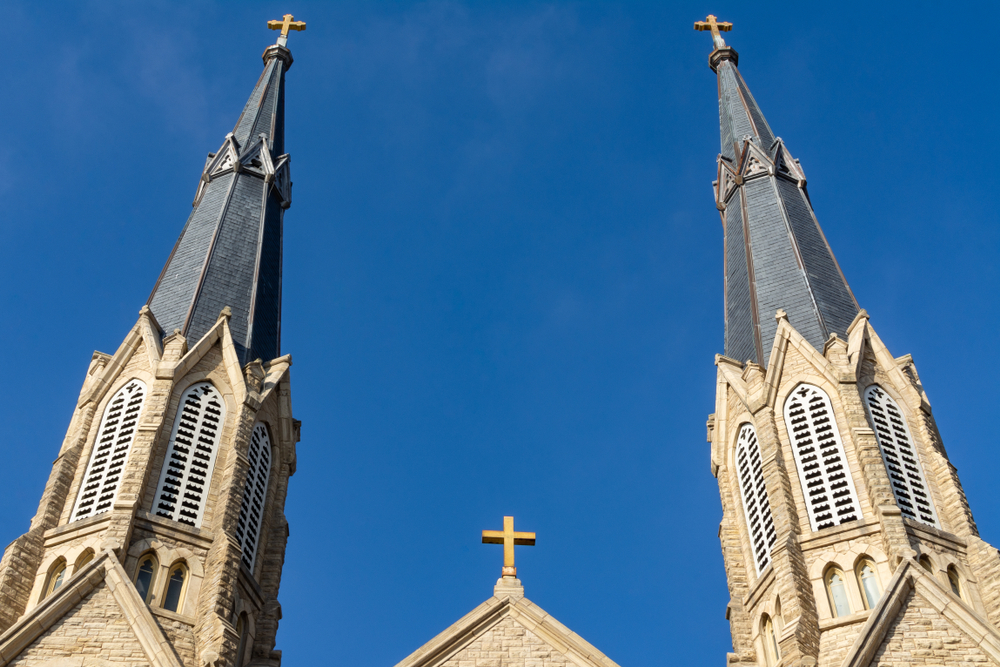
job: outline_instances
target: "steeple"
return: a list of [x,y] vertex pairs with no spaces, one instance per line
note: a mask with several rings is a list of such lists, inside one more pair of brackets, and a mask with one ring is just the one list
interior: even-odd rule
[[208,155],[194,199],[193,209],[147,301],[165,336],[177,330],[193,344],[213,327],[224,307],[232,309],[230,325],[237,353],[244,364],[256,358],[270,360],[280,356],[282,245],[283,212],[291,205],[289,157],[284,151],[284,98],[285,74],[294,60],[286,45],[287,27],[276,43],[264,51],[264,69],[232,132],[228,134],[217,152]]
[[791,324],[818,350],[834,332],[843,339],[860,309],[818,223],[807,192],[804,171],[770,127],[737,67],[738,53],[726,44],[717,30],[730,30],[730,24],[718,24],[711,16],[708,22],[697,22],[697,30],[712,29],[715,47],[708,64],[718,75],[721,151],[718,160],[718,177],[714,184],[717,207],[721,213],[725,238],[725,355],[741,361],[751,360],[767,366],[777,327],[776,312],[785,311]]

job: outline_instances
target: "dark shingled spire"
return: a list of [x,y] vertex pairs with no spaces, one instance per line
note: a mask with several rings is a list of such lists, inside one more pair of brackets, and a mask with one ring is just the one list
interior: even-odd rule
[[709,63],[718,76],[721,136],[721,153],[718,159],[718,178],[715,185],[717,206],[722,215],[725,238],[725,305],[726,315],[725,354],[731,358],[767,364],[777,328],[776,311],[784,309],[792,326],[820,351],[832,332],[846,339],[846,330],[860,309],[823,234],[811,206],[803,169],[772,131],[737,68],[738,53],[724,44],[711,53]]
[[291,187],[288,155],[284,153],[284,95],[285,73],[292,63],[291,53],[282,45],[271,46],[264,52],[264,70],[234,128],[217,153],[209,154],[189,217],[147,302],[165,335],[178,328],[192,344],[209,331],[226,305],[232,309],[230,328],[242,364],[257,358],[269,360],[280,356],[280,332],[283,211],[290,206]]

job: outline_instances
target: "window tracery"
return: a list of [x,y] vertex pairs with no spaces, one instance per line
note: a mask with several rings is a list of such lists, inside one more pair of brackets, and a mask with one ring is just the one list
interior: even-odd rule
[[836,424],[830,399],[824,391],[813,385],[803,384],[796,388],[785,402],[784,415],[811,527],[814,531],[863,518],[842,441]]
[[225,404],[221,395],[211,382],[200,382],[189,387],[182,396],[160,477],[154,502],[154,511],[156,515],[195,527],[200,527],[202,521],[225,416]]
[[70,520],[75,521],[109,511],[112,507],[119,488],[121,479],[136,432],[139,419],[147,392],[143,382],[134,378],[115,394],[109,402],[102,417],[96,441],[93,448]]
[[267,494],[272,452],[271,443],[267,426],[262,422],[258,422],[252,431],[248,453],[249,464],[242,503],[236,529],[237,537],[242,549],[242,561],[252,572],[254,564]]
[[735,458],[739,481],[739,485],[747,528],[751,540],[757,575],[761,573],[770,563],[771,548],[777,538],[766,488],[764,482],[760,449],[753,425],[748,423],[741,426],[737,439]]

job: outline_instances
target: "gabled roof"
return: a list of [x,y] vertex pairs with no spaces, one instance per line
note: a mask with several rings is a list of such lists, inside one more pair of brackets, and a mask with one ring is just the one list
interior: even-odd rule
[[893,639],[892,633],[896,621],[907,611],[907,602],[912,601],[911,592],[921,597],[921,604],[929,605],[939,617],[945,619],[954,634],[962,637],[966,644],[979,649],[996,663],[1000,663],[1000,635],[990,624],[959,598],[946,590],[940,582],[911,559],[906,559],[901,563],[879,602],[873,610],[840,667],[866,667],[872,663],[883,644]]
[[505,665],[522,665],[543,654],[550,655],[553,650],[565,657],[567,663],[581,667],[618,667],[618,665],[592,645],[526,598],[518,580],[505,578],[498,581],[494,596],[485,601],[398,664],[395,667],[432,667],[458,665],[460,660],[487,658],[479,653],[503,651],[510,654],[499,662]]
[[123,624],[131,630],[133,637],[118,636],[115,640],[124,643],[134,640],[142,650],[152,667],[184,667],[114,554],[110,551],[106,551],[80,571],[76,573],[60,588],[22,617],[0,637],[0,667],[6,665],[32,647],[35,642],[43,639],[46,632],[83,602],[85,607],[89,597],[98,593],[96,589],[103,588],[119,609],[121,616],[112,618],[104,614],[91,618],[89,622],[125,620]]

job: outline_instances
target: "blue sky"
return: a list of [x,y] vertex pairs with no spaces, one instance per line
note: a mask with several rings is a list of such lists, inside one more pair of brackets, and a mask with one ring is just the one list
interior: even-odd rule
[[293,354],[293,403],[303,436],[286,509],[292,527],[280,598],[284,614],[277,642],[286,667],[311,664],[393,665],[490,595],[501,564],[501,548],[479,544],[479,532],[514,514],[519,529],[537,531],[538,546],[517,550],[527,596],[624,666],[722,661],[731,644],[724,615],[728,598],[717,535],[721,511],[705,438],[705,419],[714,408],[714,354],[722,351],[722,233],[711,190],[719,139],[715,77],[706,65],[711,41],[690,26],[710,12],[736,25],[727,38],[740,54],[741,70],[773,128],[805,168],[816,213],[859,301],[894,355],[913,354],[984,539],[1000,545],[995,479],[1000,452],[988,427],[1000,383],[991,363],[1000,319],[995,157],[996,81],[981,34],[999,18],[996,3],[887,3],[760,3],[312,2],[2,3],[9,57],[0,75],[6,132],[0,144],[2,345],[11,359],[0,412],[10,429],[2,447],[8,473],[0,490],[0,543],[26,531],[63,436],[93,350],[113,352],[134,322],[186,218],[206,153],[219,148],[261,71],[260,52],[275,39],[264,23],[290,11],[309,25],[289,43],[296,59],[287,81],[287,142],[295,185],[295,202],[285,219],[283,351]]

